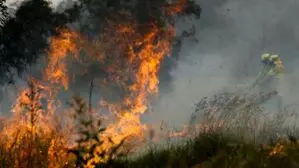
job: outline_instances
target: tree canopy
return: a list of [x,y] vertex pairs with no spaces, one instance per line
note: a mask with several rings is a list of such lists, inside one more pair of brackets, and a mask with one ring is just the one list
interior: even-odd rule
[[[27,68],[29,66],[35,63],[38,58],[45,50],[48,46],[49,37],[57,34],[57,28],[66,27],[68,23],[72,23],[79,22],[79,28],[82,33],[98,31],[103,21],[108,18],[117,18],[124,10],[130,13],[136,19],[138,24],[140,24],[140,31],[146,31],[146,23],[153,21],[159,23],[161,27],[166,24],[173,23],[172,18],[166,16],[164,8],[172,4],[164,0],[145,0],[141,1],[129,0],[81,0],[70,7],[59,12],[55,11],[47,0],[30,0],[22,2],[15,12],[13,16],[8,15],[8,10],[4,0],[0,0],[1,17],[0,42],[0,83],[11,82],[15,74],[12,69],[16,70],[17,74],[22,75]],[[188,15],[194,14],[199,17],[202,9],[192,1],[188,0],[177,0],[178,4],[181,1],[187,1],[183,14]]]
[[1,75],[0,81],[1,83],[11,81],[13,76],[12,67],[20,74],[25,70],[27,66],[33,64],[48,45],[48,37],[53,35],[57,33],[56,30],[57,27],[65,26],[67,23],[71,22],[78,8],[78,6],[73,7],[72,9],[68,10],[63,13],[58,13],[54,12],[50,5],[49,1],[41,0],[32,0],[28,1],[24,1],[11,18],[8,14],[7,8],[2,2],[1,9],[6,15],[3,16],[1,29],[0,36],[0,71]]

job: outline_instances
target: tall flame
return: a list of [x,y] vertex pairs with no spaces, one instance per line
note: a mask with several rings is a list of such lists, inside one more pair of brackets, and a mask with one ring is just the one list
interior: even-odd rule
[[61,84],[66,89],[68,89],[68,82],[69,78],[67,73],[67,69],[65,61],[66,61],[67,55],[70,52],[77,54],[78,53],[78,49],[76,44],[74,40],[78,39],[78,35],[73,32],[68,31],[64,30],[61,30],[60,35],[61,36],[53,37],[51,39],[51,46],[49,51],[47,52],[50,59],[49,60],[47,68],[45,70],[45,75],[46,80],[53,84]]
[[[126,138],[143,138],[144,131],[146,130],[146,126],[141,123],[140,117],[147,109],[148,100],[149,96],[158,92],[158,83],[159,85],[158,74],[160,64],[164,57],[169,54],[171,46],[171,41],[174,35],[173,29],[161,30],[154,24],[150,25],[150,32],[143,34],[138,33],[135,24],[116,24],[111,22],[106,25],[117,28],[114,30],[108,29],[101,37],[100,42],[87,45],[82,45],[89,43],[77,33],[67,30],[60,31],[61,36],[51,38],[51,46],[48,52],[49,58],[49,62],[45,72],[45,77],[51,84],[61,84],[66,90],[69,85],[69,76],[66,63],[66,55],[71,52],[75,57],[78,53],[80,48],[87,50],[87,57],[93,58],[101,56],[101,63],[111,59],[118,59],[113,64],[109,64],[105,71],[109,74],[110,82],[115,82],[128,92],[125,96],[122,101],[116,104],[112,104],[102,99],[101,105],[108,108],[116,117],[115,122],[109,124],[103,135],[101,136],[105,143],[96,149],[100,151],[112,149],[111,139],[116,145]],[[100,48],[102,53],[94,52],[90,52],[90,45]],[[94,159],[89,161],[89,164],[101,161],[95,154]],[[104,45],[103,41],[107,40],[111,40]],[[111,51],[111,46],[115,46],[115,50]],[[78,58],[74,60],[80,60]],[[102,66],[106,66],[104,63]]]
[[[141,123],[141,115],[147,111],[150,96],[158,93],[158,83],[159,85],[158,73],[162,59],[169,54],[174,36],[174,28],[170,25],[162,29],[154,22],[147,25],[148,32],[142,34],[139,30],[139,26],[133,21],[127,19],[124,23],[118,23],[108,20],[105,24],[106,26],[97,40],[91,41],[86,38],[80,33],[67,29],[59,30],[59,35],[53,36],[50,40],[50,47],[47,51],[48,59],[47,65],[43,71],[43,79],[39,82],[31,83],[38,88],[44,90],[46,94],[41,97],[34,97],[37,101],[35,105],[28,97],[29,89],[22,92],[16,103],[13,111],[20,113],[22,104],[28,104],[33,103],[33,108],[40,109],[36,106],[41,106],[40,99],[47,99],[48,106],[46,111],[55,111],[55,104],[53,103],[57,92],[61,89],[67,90],[70,88],[72,76],[78,75],[70,69],[73,61],[84,66],[97,62],[108,76],[102,80],[108,83],[117,84],[125,93],[121,100],[116,103],[112,103],[104,99],[100,101],[101,106],[108,109],[115,117],[107,125],[105,132],[99,136],[103,139],[103,144],[97,147],[92,159],[88,161],[87,166],[91,166],[95,163],[103,162],[108,158],[103,158],[97,155],[101,151],[109,151],[113,147],[112,140],[115,145],[121,143],[123,139],[134,141],[143,139],[147,126]],[[167,11],[171,14],[182,12],[186,0],[181,0],[177,3],[167,7]],[[43,119],[45,124],[51,122],[45,116],[53,117],[54,113],[49,113],[45,114],[43,110],[42,114],[38,112],[39,125]],[[62,144],[66,141],[62,137],[62,140],[51,141],[51,145],[59,143]],[[55,129],[44,124],[44,126],[49,133]],[[34,131],[36,132],[41,131],[41,129]],[[80,54],[83,50],[85,54]],[[49,154],[49,157],[54,155]],[[6,131],[11,130],[7,128]],[[53,152],[54,146],[51,150]],[[41,134],[46,136],[45,133]]]
[[[138,35],[136,39],[135,43],[127,45],[130,50],[129,55],[129,62],[133,65],[138,65],[136,69],[135,68],[134,82],[130,85],[128,87],[130,94],[125,97],[123,103],[119,104],[106,104],[112,112],[118,115],[118,119],[116,123],[109,125],[108,128],[103,137],[112,137],[112,140],[116,143],[120,143],[122,139],[130,137],[138,137],[143,138],[144,132],[146,128],[140,121],[140,116],[147,110],[148,96],[158,92],[158,83],[159,83],[157,74],[159,69],[160,64],[162,59],[169,53],[171,44],[168,37],[162,40],[156,41],[159,31],[158,27],[153,27],[151,32],[143,36],[139,35],[134,31],[133,27],[127,25],[121,28],[120,31],[123,32],[124,30],[133,32]],[[112,147],[107,140],[106,143],[98,150],[106,150]],[[142,48],[137,52],[135,52],[131,49],[136,48],[142,46]],[[171,31],[163,35],[171,35]]]

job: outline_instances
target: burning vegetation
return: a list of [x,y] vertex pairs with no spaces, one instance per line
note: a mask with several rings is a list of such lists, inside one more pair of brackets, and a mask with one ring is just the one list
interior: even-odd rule
[[[12,107],[12,117],[8,117],[2,120],[0,135],[0,165],[4,167],[109,167],[142,167],[146,165],[150,167],[191,167],[195,165],[202,167],[208,167],[215,164],[224,165],[223,160],[228,160],[234,158],[236,152],[246,150],[255,154],[250,159],[257,156],[263,158],[259,162],[264,158],[285,157],[285,154],[298,148],[297,140],[291,137],[289,141],[262,147],[255,153],[257,148],[233,141],[233,145],[219,132],[232,133],[245,133],[255,134],[254,138],[261,135],[263,140],[272,138],[257,122],[256,114],[263,111],[261,105],[276,94],[276,92],[265,94],[246,96],[235,93],[218,95],[211,99],[205,98],[197,104],[189,125],[184,127],[182,131],[166,133],[164,138],[168,139],[172,138],[189,137],[196,133],[197,137],[181,147],[170,146],[170,150],[163,151],[151,151],[140,159],[129,161],[123,156],[131,156],[142,147],[146,147],[148,133],[154,135],[154,131],[147,125],[141,122],[142,115],[147,112],[152,99],[159,91],[159,72],[165,58],[174,55],[173,50],[181,44],[182,38],[193,35],[195,31],[185,31],[179,36],[175,30],[175,19],[180,16],[194,14],[198,19],[202,9],[192,1],[184,0],[164,1],[160,0],[147,0],[143,1],[100,1],[80,1],[82,4],[68,10],[67,14],[79,12],[79,7],[92,13],[95,3],[101,9],[99,13],[94,13],[101,22],[94,25],[98,30],[95,34],[91,27],[86,28],[83,22],[80,28],[74,23],[69,26],[56,24],[55,33],[51,33],[49,47],[43,47],[46,58],[45,65],[40,71],[42,77],[28,76],[27,81],[28,86],[22,89]],[[67,106],[58,95],[66,93],[75,94],[78,81],[89,89],[89,93],[87,101],[80,97],[75,95]],[[117,90],[117,98],[111,99],[107,94],[94,92],[98,86],[101,91],[110,90]],[[247,162],[234,162],[236,167],[247,164],[255,167],[251,159]],[[161,161],[156,162],[152,160],[155,153]],[[272,124],[278,124],[276,119]],[[246,123],[241,126],[237,123]]]
[[[98,37],[91,39],[75,28],[63,27],[57,29],[57,35],[50,37],[50,46],[45,51],[47,58],[46,65],[42,72],[42,78],[28,77],[28,87],[21,92],[13,107],[13,117],[4,121],[1,136],[7,143],[3,147],[4,151],[17,151],[17,156],[9,155],[14,161],[10,163],[4,159],[7,165],[14,165],[18,167],[40,167],[62,167],[67,166],[91,167],[109,161],[124,152],[128,152],[129,146],[144,142],[147,126],[141,123],[140,119],[142,114],[146,112],[150,101],[150,97],[158,93],[159,78],[158,74],[161,63],[166,56],[170,56],[173,43],[176,37],[173,19],[186,11],[190,12],[192,3],[184,0],[165,3],[148,1],[149,11],[143,13],[143,19],[133,15],[132,11],[127,8],[119,9],[116,4],[109,6],[118,9],[112,16],[110,12],[102,21],[101,28],[98,33]],[[77,97],[72,104],[73,110],[66,109],[58,97],[58,93],[71,91],[69,86],[77,79],[89,73],[88,71],[82,72],[76,71],[71,67],[76,64],[87,69],[92,65],[100,66],[101,71],[91,77],[87,83],[91,83],[89,102],[88,106]],[[119,100],[115,102],[111,102],[104,97],[97,101],[101,108],[92,108],[92,88],[101,85],[108,85],[112,83],[123,93]],[[112,114],[105,118],[98,116],[103,110],[107,110]],[[75,156],[77,161],[71,163],[71,156]],[[38,160],[46,160],[41,165],[37,165]],[[102,120],[106,128],[102,128]],[[40,158],[36,156],[42,156],[47,158]],[[40,154],[45,151],[48,154]],[[101,73],[105,74],[104,78]]]
[[[116,104],[111,104],[104,99],[101,102],[102,107],[106,107],[110,112],[114,114],[113,118],[114,122],[109,122],[105,130],[98,138],[102,140],[102,144],[95,147],[93,156],[89,158],[87,165],[99,164],[99,162],[104,162],[107,158],[98,156],[104,151],[110,151],[114,144],[118,145],[125,139],[143,139],[146,128],[140,121],[140,117],[147,109],[148,97],[158,92],[158,73],[160,64],[164,57],[170,53],[171,46],[174,35],[174,29],[170,26],[164,31],[153,22],[147,25],[149,31],[142,34],[138,31],[136,24],[133,20],[131,23],[128,16],[126,23],[116,23],[110,20],[105,25],[107,26],[97,41],[92,42],[80,37],[79,33],[75,33],[70,30],[62,30],[59,37],[52,37],[50,49],[48,53],[49,63],[45,72],[46,79],[48,83],[63,86],[66,90],[70,81],[68,77],[70,75],[67,69],[67,61],[70,60],[67,56],[72,56],[71,60],[82,62],[78,51],[83,49],[87,53],[84,59],[90,61],[98,61],[99,66],[103,66],[105,71],[108,75],[108,79],[103,79],[110,83],[116,83],[125,93],[121,101]],[[98,51],[91,51],[88,49],[96,47]],[[111,64],[106,63],[113,60]]]

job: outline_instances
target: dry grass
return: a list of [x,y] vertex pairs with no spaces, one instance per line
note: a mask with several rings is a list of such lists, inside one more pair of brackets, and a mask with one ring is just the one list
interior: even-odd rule
[[267,167],[271,168],[286,167],[295,168],[299,167],[299,152],[298,129],[287,123],[289,118],[296,117],[291,106],[275,113],[273,111],[271,117],[262,105],[268,100],[277,95],[275,91],[270,93],[263,93],[248,95],[237,93],[226,93],[218,95],[212,98],[205,98],[195,105],[195,111],[191,118],[187,133],[183,130],[176,135],[186,137],[190,139],[177,144],[168,144],[165,146],[159,146],[153,147],[146,153],[134,159],[121,158],[115,162],[114,167],[177,167],[226,168],[236,168]]
[[262,143],[275,137],[272,136],[285,136],[289,133],[293,133],[296,129],[295,123],[291,123],[289,119],[296,120],[297,116],[296,112],[294,110],[294,106],[288,106],[281,110],[273,111],[268,111],[263,105],[269,100],[278,95],[274,92],[267,93],[252,94],[250,95],[242,93],[225,93],[209,98],[205,98],[195,105],[195,109],[190,121],[190,127],[193,128],[199,125],[204,125],[211,130],[218,130],[225,133],[237,135],[244,140],[257,143]]
[[[266,101],[276,95],[275,91],[267,94],[243,95],[236,93],[231,94],[227,93],[210,98],[205,98],[196,104],[194,114],[191,118],[187,133],[188,140],[175,145],[170,143],[166,146],[151,147],[147,153],[137,158],[128,157],[128,151],[133,148],[123,141],[119,144],[115,144],[111,150],[102,153],[96,150],[103,143],[100,136],[105,129],[102,125],[101,120],[90,115],[87,104],[80,98],[74,98],[71,105],[72,109],[72,116],[61,112],[59,116],[53,114],[49,115],[40,103],[41,95],[40,90],[33,86],[28,90],[16,109],[20,111],[12,117],[2,122],[0,141],[0,163],[2,167],[83,167],[87,165],[97,167],[195,167],[217,167],[217,165],[228,165],[225,167],[245,167],[267,165],[268,167],[282,164],[286,164],[293,168],[299,165],[295,159],[299,160],[299,147],[296,137],[296,128],[286,126],[285,123],[289,117],[296,117],[289,107],[269,118],[266,111],[261,105]],[[96,159],[107,159],[105,164],[100,165],[90,161]]]

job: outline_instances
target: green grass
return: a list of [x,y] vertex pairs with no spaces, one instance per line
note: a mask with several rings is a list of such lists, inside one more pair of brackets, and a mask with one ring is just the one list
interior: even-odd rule
[[[251,143],[247,143],[241,140],[237,137],[225,135],[218,133],[205,133],[193,139],[178,145],[170,145],[166,147],[153,147],[146,153],[136,158],[120,158],[111,162],[107,165],[103,166],[105,167],[152,168],[190,168],[194,167],[207,168],[280,168],[294,168],[299,167],[299,143],[292,138],[282,140],[278,140],[270,142],[266,145],[259,145]],[[278,143],[282,144],[284,146],[281,152],[272,156],[270,153]]]

